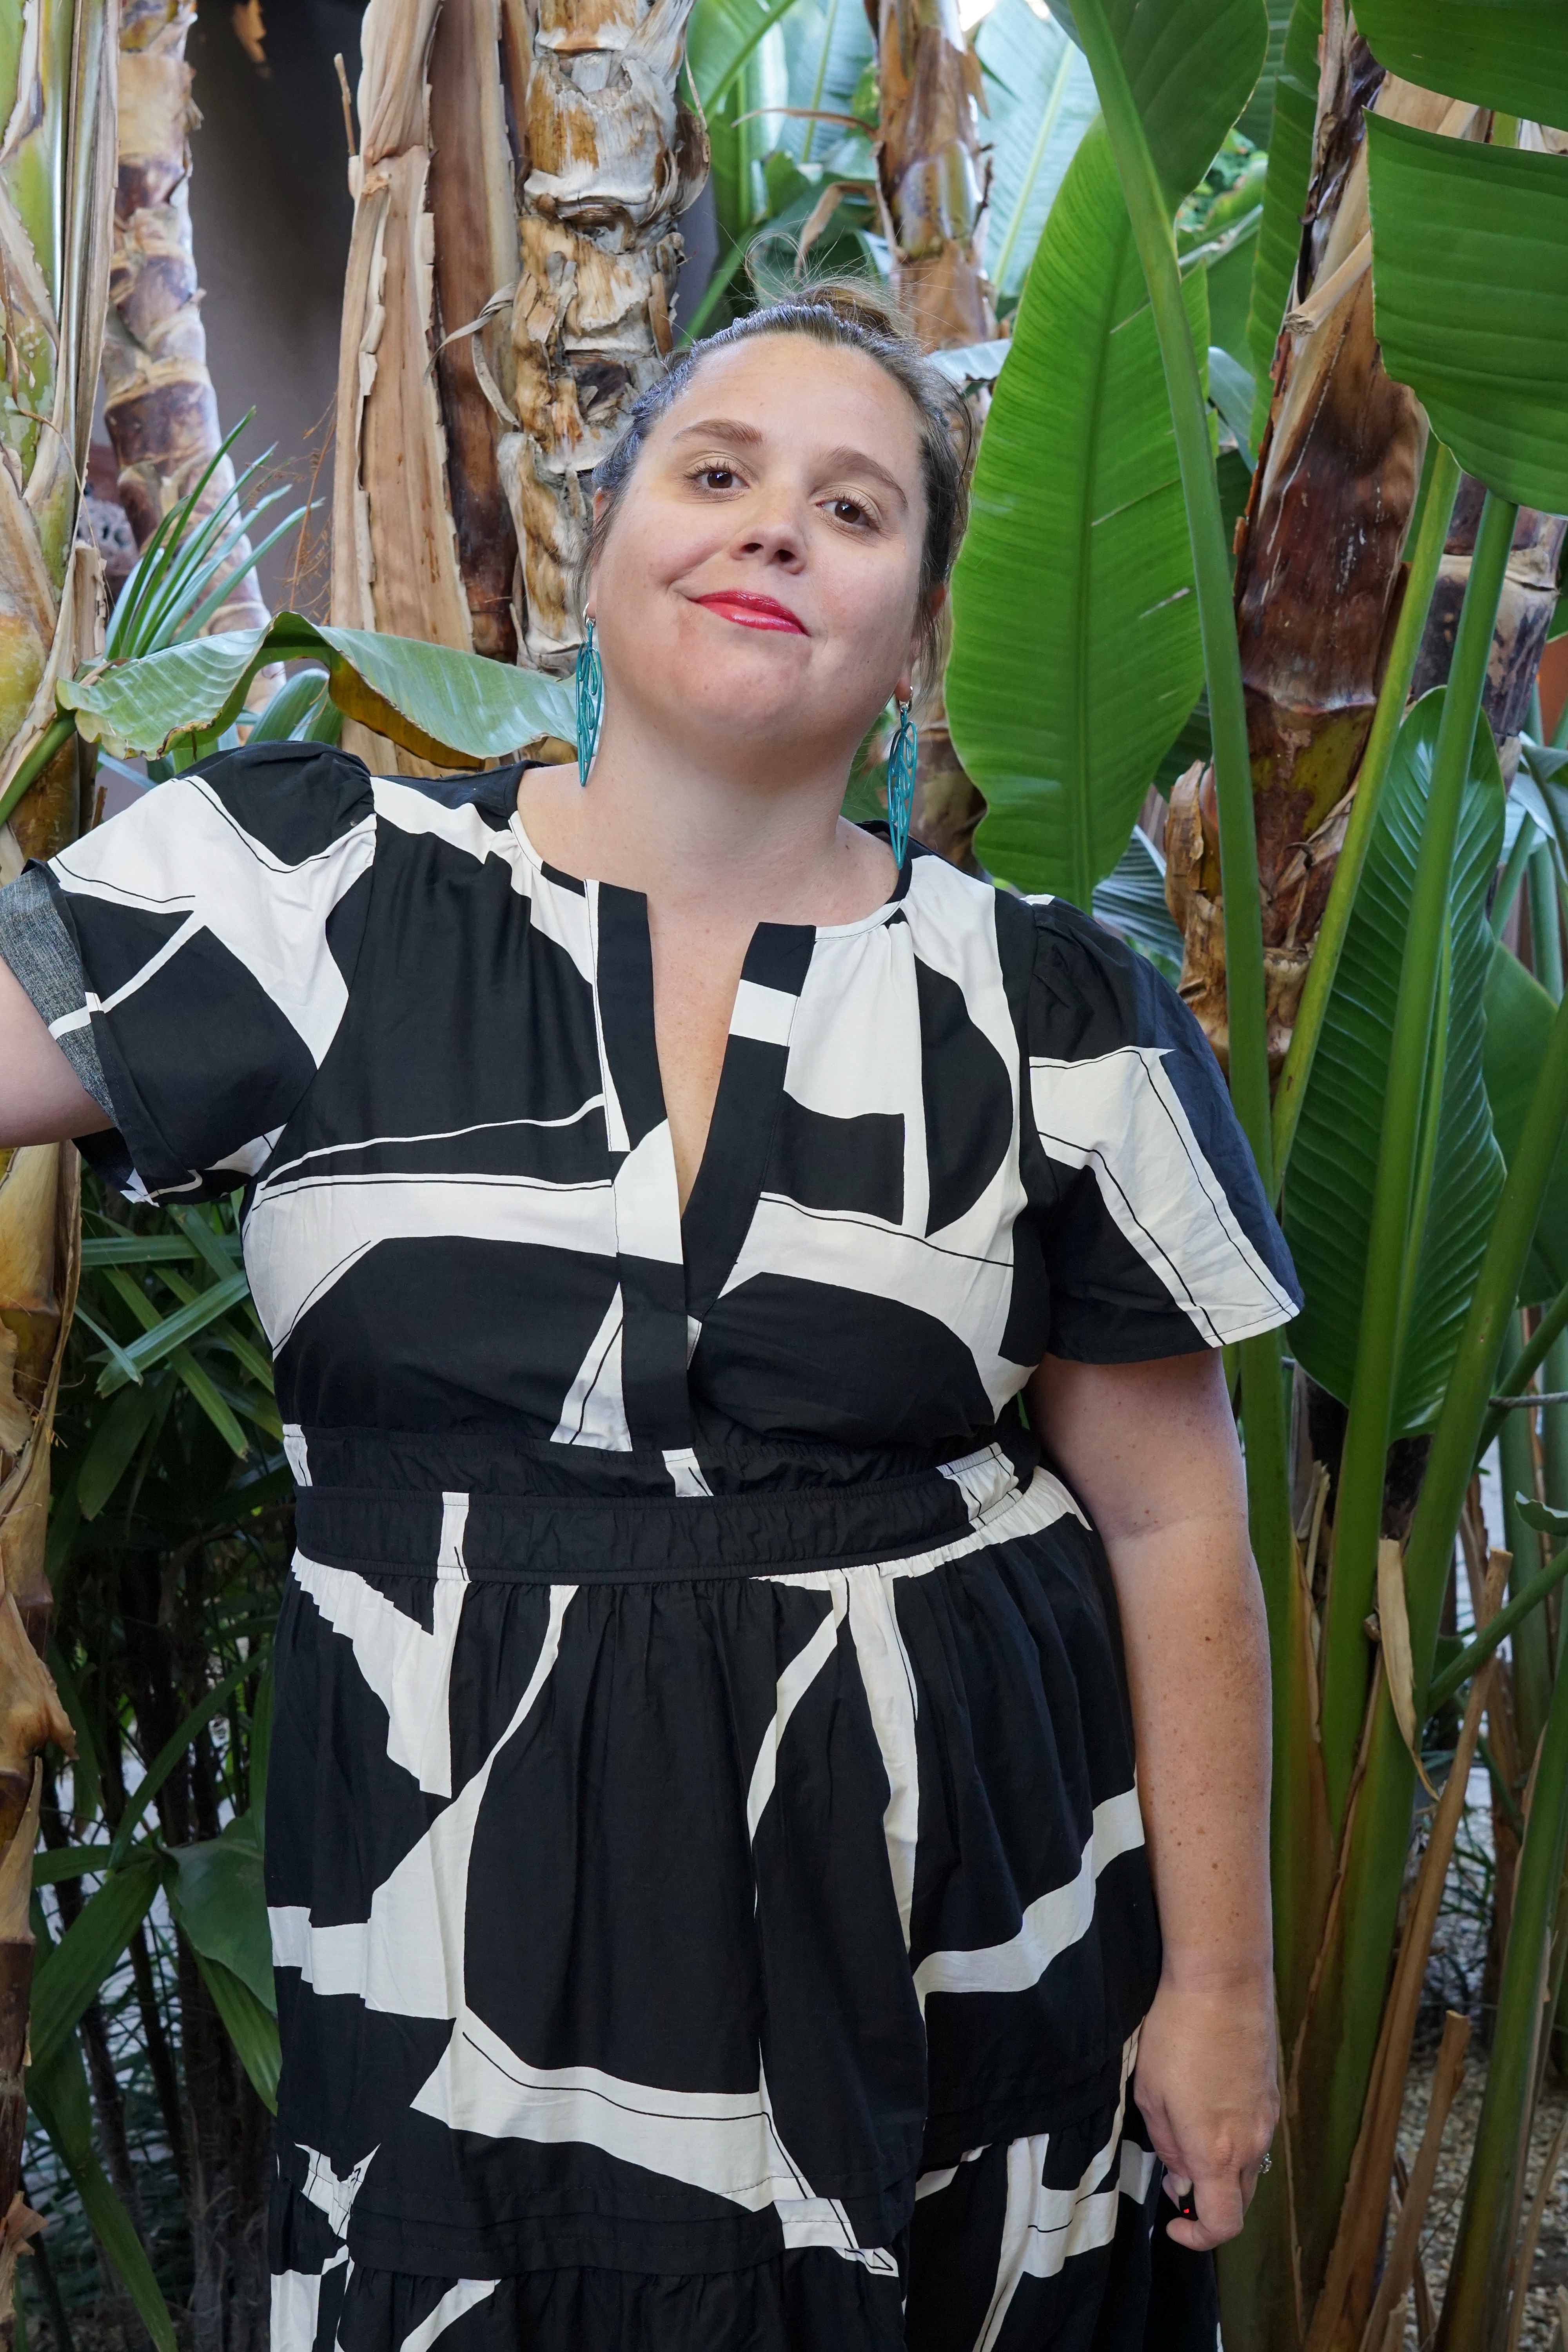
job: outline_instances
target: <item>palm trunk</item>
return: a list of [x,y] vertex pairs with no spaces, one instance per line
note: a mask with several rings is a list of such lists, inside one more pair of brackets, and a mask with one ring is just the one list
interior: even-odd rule
[[[981,80],[977,60],[963,36],[953,0],[881,0],[878,25],[881,126],[879,173],[893,267],[893,285],[916,336],[927,350],[957,348],[995,336],[995,319],[982,262],[985,184],[979,109]],[[942,697],[936,694],[920,716],[917,785],[910,829],[917,839],[966,871],[978,871],[972,843],[986,805],[954,751]]]
[[[102,575],[97,556],[75,542],[80,479],[84,477],[107,295],[113,194],[117,10],[104,0],[37,0],[26,16],[13,89],[0,93],[8,122],[0,152],[0,229],[6,367],[0,417],[0,789],[52,719],[55,680],[99,648]],[[17,2193],[25,2103],[22,2076],[33,1948],[28,1922],[31,1858],[39,1810],[39,1749],[52,1738],[69,1751],[71,1732],[42,1657],[51,1604],[44,1562],[51,1421],[77,1275],[77,1156],[68,1147],[41,1146],[0,1152],[0,2345],[14,2335],[12,2278],[17,2231],[9,2211]],[[39,775],[0,835],[0,886],[14,879],[25,855],[50,855],[80,829],[85,779],[73,740]]]
[[[1384,373],[1373,327],[1364,122],[1367,110],[1454,136],[1474,126],[1476,113],[1384,75],[1337,4],[1324,35],[1313,167],[1295,298],[1277,346],[1271,413],[1238,536],[1236,595],[1252,763],[1262,896],[1269,1059],[1276,1072],[1285,1054],[1348,819],[1354,780],[1370,729],[1403,587],[1402,551],[1420,478],[1427,423],[1415,396]],[[1185,939],[1182,991],[1224,1062],[1227,1034],[1218,838],[1212,771],[1199,762],[1173,789],[1166,839],[1168,901]]]
[[579,580],[591,518],[591,474],[622,433],[633,404],[672,348],[675,287],[684,246],[674,222],[699,194],[708,172],[707,143],[700,121],[679,102],[677,88],[690,0],[546,0],[529,26],[525,127],[528,163],[518,222],[521,266],[511,312],[511,428],[500,441],[500,458],[521,554],[523,659],[558,675],[571,667],[582,635]]
[[[185,62],[185,42],[195,19],[195,0],[121,0],[119,70],[118,159],[109,330],[104,347],[105,422],[119,466],[119,495],[139,545],[144,545],[163,515],[193,488],[223,439],[205,352],[189,205],[192,68]],[[259,626],[269,617],[251,565],[249,543],[241,539],[229,563],[228,597],[206,625],[208,632]],[[209,513],[234,487],[234,468],[226,456],[215,469],[200,503]]]

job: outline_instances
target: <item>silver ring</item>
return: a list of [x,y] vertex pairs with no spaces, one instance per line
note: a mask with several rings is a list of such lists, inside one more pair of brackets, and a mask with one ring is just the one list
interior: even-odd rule
[[1259,2174],[1266,2173],[1271,2169],[1272,2158],[1270,2152],[1266,2151],[1260,2158],[1258,2168]]

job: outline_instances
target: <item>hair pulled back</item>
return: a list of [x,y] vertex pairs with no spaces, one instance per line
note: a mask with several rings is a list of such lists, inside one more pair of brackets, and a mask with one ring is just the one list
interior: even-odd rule
[[797,335],[831,349],[861,352],[902,389],[918,415],[926,518],[919,590],[922,667],[933,679],[940,675],[944,635],[943,617],[933,611],[933,592],[947,583],[967,517],[967,480],[973,439],[971,414],[961,394],[914,343],[891,297],[868,280],[828,279],[806,283],[785,296],[754,310],[678,355],[637,400],[622,437],[595,470],[594,488],[605,500],[590,531],[585,562],[590,571],[600,553],[643,449],[655,425],[687,388],[708,355],[772,335]]

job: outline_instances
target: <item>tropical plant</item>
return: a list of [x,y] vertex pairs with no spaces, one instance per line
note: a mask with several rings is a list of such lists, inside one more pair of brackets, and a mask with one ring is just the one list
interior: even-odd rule
[[[100,576],[96,557],[76,542],[79,482],[85,470],[106,297],[114,162],[115,53],[110,12],[97,0],[39,0],[25,16],[12,11],[0,36],[0,112],[8,126],[0,153],[0,240],[5,245],[5,367],[0,395],[0,885],[11,879],[27,852],[61,847],[79,825],[87,772],[75,741],[58,740],[51,759],[35,762],[25,795],[12,788],[54,715],[56,681],[96,650]],[[46,1145],[0,1153],[0,2332],[10,2332],[16,2254],[34,2226],[16,2197],[24,2110],[22,2073],[35,1944],[28,1916],[29,1873],[41,1796],[39,1752],[51,1737],[69,1748],[70,1730],[43,1660],[51,1606],[45,1552],[51,1431],[76,1276],[76,1155]]]
[[[191,159],[188,136],[193,74],[184,54],[195,15],[195,0],[121,0],[119,34],[118,170],[110,286],[110,306],[103,354],[105,425],[120,463],[119,492],[139,546],[145,545],[168,510],[185,497],[198,475],[205,480],[202,514],[221,503],[234,486],[205,353],[190,213]],[[244,532],[227,549],[224,596],[214,604],[207,625],[216,630],[258,625],[267,616]]]

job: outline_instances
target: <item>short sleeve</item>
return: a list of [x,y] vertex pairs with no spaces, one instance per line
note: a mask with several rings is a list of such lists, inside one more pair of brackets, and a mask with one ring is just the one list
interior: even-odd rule
[[231,754],[152,788],[133,805],[43,866],[31,866],[4,897],[16,899],[0,930],[0,948],[88,1087],[116,1123],[114,1133],[82,1139],[83,1152],[134,1197],[204,1198],[226,1192],[261,1167],[321,1064],[343,1016],[368,906],[375,834],[372,782],[363,764],[331,747],[272,741]]
[[1026,1015],[1032,1136],[1026,1134],[1023,1173],[1052,1289],[1049,1353],[1084,1362],[1140,1361],[1234,1343],[1289,1321],[1302,1303],[1293,1270],[1212,1049],[1188,1010],[1151,963],[1063,901],[1035,903],[1035,961]]

